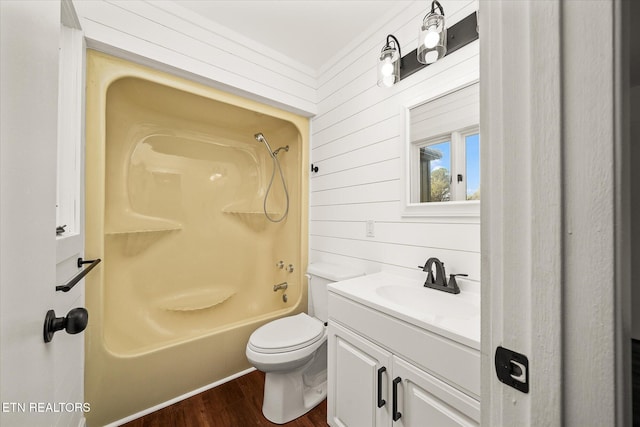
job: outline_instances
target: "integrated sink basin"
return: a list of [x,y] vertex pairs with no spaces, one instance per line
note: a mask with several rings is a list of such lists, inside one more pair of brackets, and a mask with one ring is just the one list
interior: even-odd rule
[[449,317],[457,319],[466,319],[473,316],[478,310],[478,306],[463,299],[457,299],[451,303],[444,303],[439,297],[434,297],[433,292],[426,292],[426,288],[422,287],[415,287],[392,285],[378,287],[375,292],[381,297],[392,303],[412,311],[419,317],[427,316],[430,319],[445,318]]
[[424,279],[420,280],[412,279],[386,272],[382,272],[328,285],[331,291],[424,329],[426,329],[478,349],[480,344],[480,297],[479,293],[464,290],[459,294],[455,295],[432,289],[423,286]]

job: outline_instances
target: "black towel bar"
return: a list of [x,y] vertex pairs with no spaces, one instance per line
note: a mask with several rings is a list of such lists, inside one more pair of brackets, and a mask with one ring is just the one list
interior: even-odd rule
[[81,280],[97,265],[101,262],[101,259],[89,260],[83,260],[82,258],[78,258],[77,261],[78,268],[85,264],[90,264],[89,266],[81,271],[68,282],[64,285],[60,285],[56,286],[56,291],[60,291],[67,292],[70,290]]

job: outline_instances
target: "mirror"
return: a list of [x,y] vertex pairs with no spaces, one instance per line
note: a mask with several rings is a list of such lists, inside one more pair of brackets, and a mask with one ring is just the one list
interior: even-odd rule
[[426,101],[420,102],[406,108],[405,191],[404,216],[479,216],[480,186],[479,83],[474,82]]

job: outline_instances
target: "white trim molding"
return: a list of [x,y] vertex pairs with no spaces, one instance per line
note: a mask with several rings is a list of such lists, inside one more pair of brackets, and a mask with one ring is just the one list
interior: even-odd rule
[[[481,269],[482,295],[482,425],[563,425],[562,392],[563,364],[562,337],[564,332],[562,307],[563,287],[562,135],[561,116],[561,41],[560,2],[498,2],[486,0],[480,3],[480,29],[481,133],[483,140],[481,148],[482,186]],[[498,381],[494,364],[494,355],[498,345],[528,356],[530,390],[527,395]]]
[[[483,172],[482,237],[482,425],[561,425],[566,426],[603,425],[629,426],[627,386],[620,380],[624,353],[628,348],[628,332],[622,331],[620,298],[626,284],[620,274],[621,252],[620,195],[620,151],[625,149],[619,133],[620,114],[624,114],[619,92],[621,46],[617,42],[621,29],[616,17],[620,2],[609,0],[589,2],[499,2],[484,0],[480,4],[482,168]],[[493,355],[499,345],[526,355],[529,359],[530,391],[526,395],[503,384],[496,378]],[[599,32],[591,31],[591,23],[599,22]],[[597,53],[579,46],[598,46]]]

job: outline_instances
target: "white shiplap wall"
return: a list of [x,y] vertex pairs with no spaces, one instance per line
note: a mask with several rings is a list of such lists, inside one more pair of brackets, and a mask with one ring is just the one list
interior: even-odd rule
[[[312,120],[311,161],[320,171],[311,174],[310,191],[310,262],[321,260],[360,265],[370,273],[382,270],[391,270],[412,276],[428,257],[436,256],[446,263],[447,273],[469,273],[469,286],[478,285],[480,278],[480,224],[439,218],[402,218],[401,213],[401,198],[403,169],[402,156],[402,108],[451,90],[479,78],[479,45],[478,40],[411,76],[390,89],[376,87],[376,61],[387,34],[393,34],[400,40],[403,56],[417,47],[418,30],[426,11],[426,3],[420,1],[411,4],[346,54],[324,69],[319,78],[318,97],[318,114]],[[449,26],[477,10],[476,0],[453,1],[442,0]],[[366,221],[374,221],[375,237],[366,237]]]
[[74,2],[87,40],[88,47],[97,49],[166,71],[255,100],[267,103],[304,116],[310,116],[316,113],[317,98],[316,93],[317,80],[315,71],[263,45],[229,29],[204,18],[180,6],[178,2],[133,0],[126,1],[85,0]]
[[[426,2],[416,0],[403,9],[391,11],[386,22],[377,22],[361,40],[347,44],[332,62],[320,70],[320,75],[289,58],[197,15],[172,2],[87,0],[75,2],[89,47],[95,48],[307,116],[312,116],[311,161],[321,169],[310,178],[310,261],[323,260],[364,265],[369,273],[389,268],[408,275],[429,256],[437,256],[445,262],[449,273],[468,273],[473,284],[480,280],[480,225],[439,220],[403,219],[400,214],[402,175],[401,107],[436,96],[479,78],[477,41],[406,79],[391,89],[377,88],[376,83],[376,61],[387,34],[392,33],[399,39],[405,55],[416,47],[419,26],[427,10]],[[477,0],[442,0],[449,26],[477,9]],[[375,221],[375,238],[365,237],[366,220]]]

